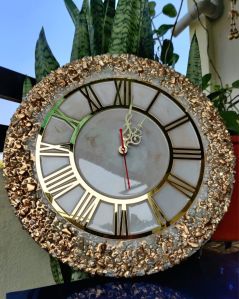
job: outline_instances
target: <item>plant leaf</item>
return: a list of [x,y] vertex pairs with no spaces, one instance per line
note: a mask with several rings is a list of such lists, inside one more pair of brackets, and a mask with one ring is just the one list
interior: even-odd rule
[[23,87],[22,96],[24,99],[32,88],[33,86],[31,80],[28,76],[26,76],[24,81],[23,83]]
[[76,5],[75,4],[72,0],[64,0],[65,4],[66,7],[71,17],[73,22],[75,25],[76,27],[77,23],[78,16],[80,12]]
[[161,50],[160,60],[161,60],[163,64],[172,65],[173,59],[173,54],[174,49],[173,44],[170,40],[166,39],[163,42]]
[[172,18],[177,16],[177,11],[173,4],[168,4],[164,6],[162,10],[163,14],[169,17],[173,17]]
[[177,53],[173,53],[172,62],[170,62],[170,66],[171,65],[174,67],[177,62],[179,59],[179,55]]
[[194,33],[191,43],[189,53],[189,57],[187,69],[187,73],[186,75],[189,80],[194,84],[200,86],[198,87],[202,87],[202,75],[201,62],[200,55],[199,46],[197,38],[196,33]]
[[138,55],[145,58],[153,59],[154,57],[154,47],[153,32],[151,23],[151,19],[149,11],[149,5],[148,0],[145,0],[143,4],[142,11],[142,18],[140,32],[140,37]]
[[109,49],[109,45],[111,37],[113,24],[115,15],[115,0],[105,0],[104,3],[104,12],[103,27],[102,32],[103,30],[102,43],[102,53],[107,53]]
[[77,24],[76,25],[75,32],[72,49],[71,56],[71,61],[82,58],[82,57],[91,55],[90,43],[90,39],[89,34],[87,21],[85,13],[82,10],[78,16]]
[[61,270],[60,264],[57,258],[55,258],[51,256],[50,257],[50,264],[51,270],[54,280],[57,284],[64,283],[64,281]]
[[161,37],[165,34],[166,34],[169,29],[174,27],[174,25],[172,24],[165,24],[161,25],[156,31],[155,29],[155,33],[159,36],[157,37]]
[[109,50],[110,53],[114,54],[129,53],[136,54],[138,46],[139,40],[139,29],[141,9],[141,1],[137,0],[119,0],[118,3],[115,16]]
[[94,54],[97,55],[102,53],[102,45],[103,25],[103,21],[104,17],[103,12],[104,8],[102,0],[91,0],[91,6],[90,4],[91,11],[92,21],[94,33],[94,50],[95,50]]
[[37,82],[38,82],[44,77],[50,73],[53,70],[57,69],[59,66],[59,64],[53,54],[47,42],[45,34],[44,29],[42,28],[38,39],[36,44],[35,53],[35,73]]
[[205,74],[202,78],[202,90],[204,90],[209,86],[209,82],[211,79],[212,75],[209,73],[207,74]]
[[221,113],[221,115],[223,119],[228,130],[233,133],[239,134],[239,115],[234,111],[225,111]]
[[237,80],[233,82],[232,85],[233,88],[239,88],[239,80]]

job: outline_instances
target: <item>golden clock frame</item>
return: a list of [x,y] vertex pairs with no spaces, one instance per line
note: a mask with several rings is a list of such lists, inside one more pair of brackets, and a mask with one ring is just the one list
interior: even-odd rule
[[[7,179],[6,185],[11,204],[15,207],[17,214],[25,228],[39,245],[53,255],[72,266],[90,273],[116,277],[127,277],[157,273],[173,266],[192,254],[197,250],[209,239],[228,207],[233,183],[234,157],[229,135],[218,114],[204,95],[183,76],[157,62],[126,54],[120,55],[105,55],[93,57],[86,57],[81,60],[73,62],[53,72],[34,87],[15,114],[10,125],[7,133],[4,151],[4,173]],[[124,77],[129,76],[151,84],[155,84],[170,94],[186,108],[199,124],[200,133],[208,144],[205,154],[205,169],[206,177],[203,178],[201,195],[188,210],[185,215],[170,227],[159,233],[133,240],[116,240],[99,237],[80,230],[57,215],[44,200],[44,196],[39,188],[36,177],[34,156],[33,152],[37,135],[40,129],[41,114],[46,112],[47,108],[64,92],[69,91],[98,78],[102,72],[109,71],[111,76]]]

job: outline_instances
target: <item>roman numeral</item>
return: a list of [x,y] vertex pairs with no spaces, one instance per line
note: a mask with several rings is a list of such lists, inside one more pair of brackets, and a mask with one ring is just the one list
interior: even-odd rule
[[73,215],[73,219],[77,222],[78,222],[85,226],[89,223],[93,216],[99,204],[100,200],[100,199],[93,196],[88,192],[85,192],[71,214]]
[[195,160],[201,160],[202,158],[202,153],[201,149],[185,148],[173,148],[173,159],[178,159]]
[[179,126],[180,126],[189,121],[189,117],[186,115],[182,117],[181,117],[165,126],[165,130],[168,131],[172,130]]
[[146,110],[146,112],[150,112],[149,111],[157,99],[160,93],[160,91],[158,91],[155,95],[151,102],[150,103]]
[[115,204],[115,212],[114,223],[114,227],[115,235],[118,236],[128,236],[128,225],[127,214],[127,210],[126,205],[123,205]]
[[127,80],[114,80],[115,87],[116,89],[116,93],[115,97],[114,104],[115,105],[129,106],[132,100],[132,94],[131,85],[131,81]]
[[186,195],[187,197],[191,199],[196,190],[196,188],[188,183],[172,174],[169,174],[168,179],[167,177],[167,182],[172,186],[182,193]]
[[64,157],[69,157],[71,147],[70,144],[56,145],[51,144],[42,142],[40,145],[40,155],[43,156],[47,156]]
[[79,89],[80,91],[88,101],[88,103],[92,113],[102,108],[102,105],[99,99],[95,93],[91,86],[86,86],[84,87]]
[[44,178],[45,185],[47,189],[48,193],[50,193],[51,196],[54,201],[58,198],[66,193],[75,187],[79,184],[76,178],[71,166],[69,165],[49,175]]
[[148,198],[148,202],[156,219],[158,223],[161,227],[165,227],[169,225],[169,223],[166,216],[164,214],[158,205],[155,201],[153,197],[149,196]]

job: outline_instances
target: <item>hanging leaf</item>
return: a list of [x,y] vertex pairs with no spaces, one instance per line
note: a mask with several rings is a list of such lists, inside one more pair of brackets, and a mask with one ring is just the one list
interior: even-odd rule
[[164,6],[162,10],[163,14],[169,17],[172,17],[173,18],[177,16],[177,11],[175,7],[173,6],[175,5],[169,4],[168,4]]
[[103,27],[103,22],[104,16],[103,14],[104,8],[102,0],[91,0],[91,6],[90,4],[91,10],[92,21],[94,33],[94,45],[95,55],[101,54],[102,49],[102,45]]
[[42,28],[38,39],[36,44],[35,53],[35,69],[36,79],[38,83],[43,77],[44,77],[50,73],[53,70],[57,69],[59,66],[59,64],[53,54],[47,42],[45,34],[44,29]]
[[163,64],[172,65],[173,61],[173,57],[174,51],[173,53],[174,49],[173,44],[171,40],[165,39],[163,42],[161,50],[160,60],[161,60]]
[[110,40],[111,38],[112,30],[115,14],[115,0],[105,0],[104,3],[104,12],[103,27],[102,32],[103,30],[102,43],[102,53],[107,53],[109,49]]
[[72,0],[64,0],[65,4],[66,7],[71,17],[73,22],[75,25],[76,27],[77,23],[78,16],[80,12],[79,10]]
[[207,74],[205,74],[202,78],[202,90],[208,89],[206,88],[209,86],[209,82],[211,79],[212,75],[209,73]]
[[169,29],[173,28],[175,26],[172,24],[165,24],[161,25],[156,31],[155,29],[155,33],[159,36],[157,37],[161,37],[167,33]]
[[33,86],[31,81],[29,77],[26,76],[25,81],[24,79],[23,85],[22,98],[25,98],[29,92],[32,88]]
[[196,33],[194,33],[191,43],[189,53],[189,57],[187,69],[187,73],[186,75],[192,83],[199,86],[200,87],[202,87],[202,75],[201,62],[200,55],[199,46],[197,38]]
[[82,10],[78,16],[73,43],[71,55],[71,61],[82,58],[82,57],[91,55],[90,43],[90,39],[89,34],[87,21],[85,13]]
[[113,54],[115,53],[117,54],[126,53],[137,54],[139,45],[140,37],[140,26],[142,15],[142,1],[136,0],[119,0],[117,6],[115,18],[112,31],[112,35],[110,45],[109,52]]
[[142,19],[140,31],[140,39],[138,55],[145,58],[153,59],[154,57],[154,44],[152,27],[151,23],[151,19],[149,11],[149,5],[148,0],[145,0],[142,6],[143,6],[142,13]]
[[169,65],[172,65],[174,67],[177,62],[179,59],[179,55],[177,53],[173,53],[172,60],[172,62],[171,60]]
[[239,80],[238,80],[236,82],[235,80],[232,84],[232,87],[235,88],[239,88]]

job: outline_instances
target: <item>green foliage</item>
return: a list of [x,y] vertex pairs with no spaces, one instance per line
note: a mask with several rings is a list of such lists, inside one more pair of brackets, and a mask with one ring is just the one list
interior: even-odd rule
[[60,263],[57,258],[55,258],[51,256],[50,257],[50,263],[53,279],[54,277],[54,280],[57,284],[64,283],[64,280],[61,272]]
[[232,134],[239,134],[239,109],[235,106],[239,104],[239,94],[233,96],[233,90],[238,88],[237,85],[238,87],[239,80],[238,80],[234,82],[233,81],[232,86],[227,85],[225,86],[221,86],[217,85],[211,86],[212,90],[212,91],[208,96],[209,100],[211,100],[215,107],[218,109],[219,113],[223,119],[225,124],[227,128],[230,132]]
[[75,4],[72,0],[64,0],[65,4],[66,7],[72,19],[72,20],[76,27],[77,26],[78,16],[80,12],[76,5]]
[[164,15],[168,16],[169,17],[173,18],[177,16],[177,12],[175,7],[173,6],[175,5],[169,4],[168,4],[164,6],[162,11]]
[[35,70],[36,78],[37,82],[38,82],[52,71],[58,68],[59,64],[55,58],[47,42],[45,34],[44,29],[42,28],[38,39],[36,44],[35,53]]
[[150,1],[148,5],[149,5],[149,15],[152,17],[156,16],[155,15],[156,2],[154,1]]
[[208,88],[210,80],[211,80],[212,75],[209,73],[207,74],[205,74],[202,78],[202,90],[206,90]]
[[76,25],[75,30],[71,55],[71,61],[82,58],[82,57],[91,55],[90,41],[88,27],[86,15],[83,11],[81,11],[78,16]]
[[129,53],[136,54],[137,52],[137,47],[139,40],[139,29],[141,13],[141,0],[119,0],[118,5],[116,11],[112,32],[111,40],[109,50],[110,53],[115,54]]
[[115,0],[105,0],[104,3],[104,15],[102,27],[103,27],[102,32],[103,30],[102,43],[102,53],[106,53],[109,51],[109,47],[112,31],[113,23],[115,15]]
[[233,88],[237,88],[238,90],[239,86],[239,80],[237,80],[233,82],[232,85]]
[[202,87],[202,77],[201,60],[200,55],[199,46],[197,38],[196,33],[194,33],[191,43],[189,53],[189,57],[187,69],[187,73],[186,75],[192,83],[199,86],[200,87]]
[[32,83],[29,77],[26,76],[26,77],[23,83],[22,97],[25,98],[26,96],[32,88]]
[[86,273],[72,268],[65,264],[61,263],[58,259],[51,256],[50,257],[50,263],[52,274],[54,279],[57,284],[75,281],[84,279],[90,277]]
[[173,44],[171,40],[165,39],[163,42],[161,52],[160,59],[162,62],[162,63],[170,66],[174,66],[178,60],[179,59],[179,55],[175,53],[174,52],[174,48]]
[[169,29],[173,28],[175,26],[172,24],[162,24],[156,31],[155,29],[155,33],[159,36],[157,37],[161,37],[167,33]]

